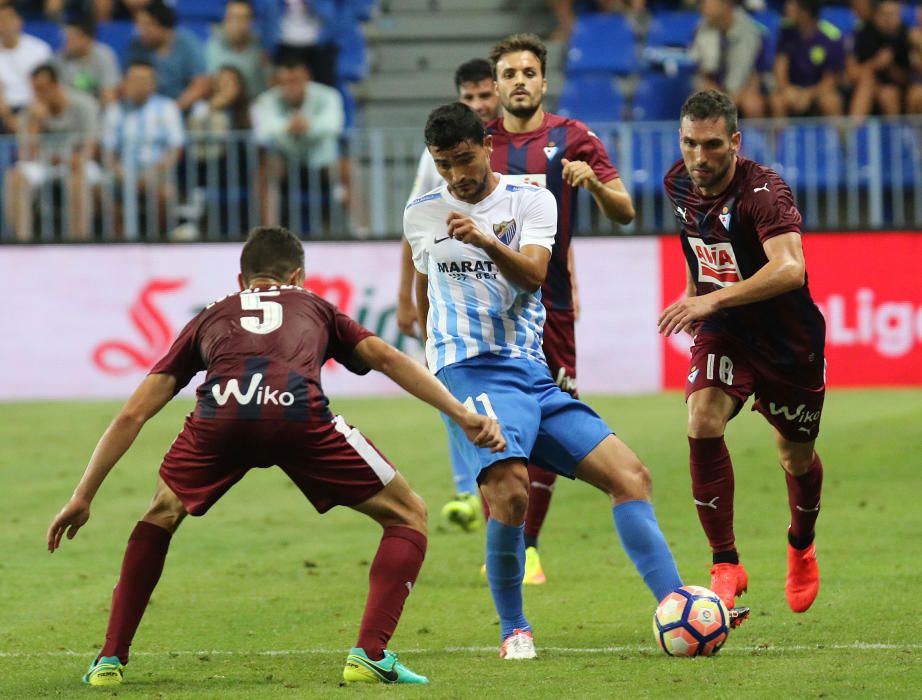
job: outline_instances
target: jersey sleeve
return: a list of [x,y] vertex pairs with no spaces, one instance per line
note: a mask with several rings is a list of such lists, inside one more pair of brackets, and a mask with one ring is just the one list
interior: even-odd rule
[[557,231],[557,204],[553,195],[548,189],[535,189],[534,195],[528,198],[524,206],[522,221],[522,230],[520,236],[520,249],[527,245],[538,245],[552,251]]
[[776,175],[767,181],[769,191],[750,192],[749,208],[755,230],[759,238],[763,243],[770,238],[790,232],[801,234],[802,217],[794,202],[790,188],[781,178]]
[[573,154],[575,159],[585,161],[593,170],[602,183],[607,183],[619,177],[618,171],[611,162],[604,145],[597,135],[582,123],[577,123],[577,137]]
[[374,334],[333,306],[333,318],[331,323],[329,341],[327,352],[327,359],[332,358],[351,372],[360,375],[368,374],[370,368],[361,363],[353,354],[356,345],[366,338],[373,336]]
[[185,387],[198,372],[207,369],[199,348],[197,339],[201,316],[197,316],[185,326],[168,351],[150,370],[148,374],[170,374],[176,379],[175,394]]
[[422,153],[418,162],[416,173],[411,193],[408,202],[411,202],[441,185],[443,181],[436,168],[432,157],[427,148]]
[[428,274],[429,255],[425,245],[427,233],[421,213],[412,202],[406,206],[404,214],[404,235],[410,244],[414,265],[417,271],[422,274]]

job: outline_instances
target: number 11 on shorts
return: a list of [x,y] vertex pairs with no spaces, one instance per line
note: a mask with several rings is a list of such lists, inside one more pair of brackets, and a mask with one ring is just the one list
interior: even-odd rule
[[[484,414],[489,417],[495,419],[497,418],[488,395],[486,393],[482,393],[476,396],[476,401],[482,405]],[[475,398],[469,396],[462,404],[471,412],[478,413],[475,403]]]

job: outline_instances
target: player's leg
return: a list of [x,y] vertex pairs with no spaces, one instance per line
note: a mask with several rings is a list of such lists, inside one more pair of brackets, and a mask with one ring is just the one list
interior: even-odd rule
[[534,658],[535,652],[531,627],[523,612],[522,585],[525,564],[524,523],[528,502],[529,479],[525,459],[513,458],[494,463],[481,472],[479,480],[481,491],[490,509],[490,517],[487,523],[486,544],[486,575],[500,621],[502,644],[500,657],[510,660]]
[[748,577],[739,560],[733,527],[734,509],[734,475],[732,462],[724,437],[727,424],[738,412],[753,390],[754,378],[747,357],[736,345],[719,335],[699,334],[692,349],[691,367],[687,380],[685,394],[688,407],[688,435],[692,492],[699,520],[708,539],[712,553],[711,587],[730,609],[734,606],[735,598],[748,588]]
[[649,471],[630,448],[615,435],[609,434],[576,465],[575,476],[605,492],[611,498],[613,519],[621,544],[658,603],[673,590],[683,585],[669,547],[659,527],[650,498],[651,480]]
[[440,414],[449,435],[449,455],[455,488],[455,498],[445,504],[440,511],[444,520],[465,532],[469,532],[477,529],[479,522],[478,510],[482,507],[478,498],[478,486],[473,472],[466,465],[464,455],[460,449],[457,441],[452,439],[450,435],[453,429],[453,424],[447,416]]
[[819,573],[815,550],[815,526],[820,510],[823,468],[819,455],[814,450],[815,440],[805,443],[789,441],[776,429],[776,440],[780,462],[785,474],[791,518],[788,533],[788,570],[785,587],[786,596],[790,607],[794,612],[804,612],[811,607],[819,591]]
[[158,478],[157,488],[150,507],[131,533],[125,553],[118,582],[114,590],[104,646],[84,676],[84,682],[94,685],[116,685],[122,683],[122,669],[129,659],[129,649],[153,591],[161,575],[172,535],[187,514],[182,502],[162,479]]
[[396,654],[385,649],[400,619],[406,600],[414,586],[425,556],[427,545],[427,516],[425,504],[412,490],[402,475],[397,472],[382,490],[363,502],[352,507],[359,512],[366,514],[383,527],[383,534],[369,572],[369,591],[357,641],[347,658],[343,679],[350,682],[427,683],[426,677],[416,674],[398,662]]

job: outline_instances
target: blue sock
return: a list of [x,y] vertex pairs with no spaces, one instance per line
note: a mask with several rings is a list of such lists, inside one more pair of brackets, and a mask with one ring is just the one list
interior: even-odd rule
[[479,488],[474,474],[467,466],[467,462],[463,451],[457,444],[458,436],[466,444],[466,437],[458,426],[453,423],[445,414],[440,414],[448,432],[448,437],[450,462],[457,494],[467,493],[479,496]]
[[486,542],[486,562],[488,582],[500,620],[501,628],[501,639],[505,639],[515,629],[532,630],[523,613],[522,590],[522,581],[524,574],[525,549],[523,537],[524,525],[510,526],[490,518],[487,523]]
[[656,519],[652,504],[645,501],[635,500],[618,504],[613,509],[614,521],[622,546],[658,602],[664,598],[673,590],[683,585],[670,550]]

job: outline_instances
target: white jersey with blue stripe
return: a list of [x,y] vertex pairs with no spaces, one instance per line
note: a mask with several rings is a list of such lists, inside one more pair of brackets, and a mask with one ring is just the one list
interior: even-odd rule
[[518,288],[505,278],[484,250],[449,238],[446,221],[450,213],[457,212],[471,217],[480,231],[497,236],[501,242],[517,252],[527,245],[538,245],[549,250],[553,247],[557,223],[557,205],[553,196],[547,189],[511,183],[504,175],[494,190],[479,203],[469,204],[453,197],[444,185],[410,202],[404,213],[404,233],[410,244],[416,269],[428,277],[427,361],[431,370],[436,373],[445,366],[484,354],[546,362],[541,348],[545,310],[540,300],[540,290],[531,293]]

